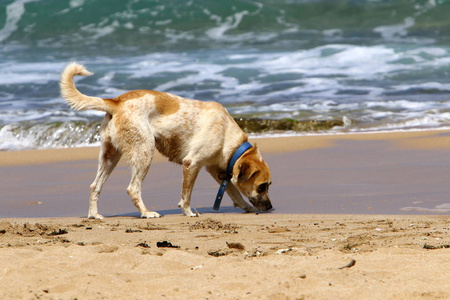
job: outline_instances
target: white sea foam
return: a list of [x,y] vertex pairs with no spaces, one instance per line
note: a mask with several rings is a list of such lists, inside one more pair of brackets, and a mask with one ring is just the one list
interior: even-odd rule
[[381,34],[383,38],[387,40],[394,41],[398,39],[400,36],[400,38],[404,38],[408,33],[407,29],[413,26],[414,26],[415,22],[414,18],[410,17],[405,18],[405,19],[403,24],[390,25],[386,26],[380,26],[375,28],[374,31]]
[[0,42],[4,41],[5,40],[16,30],[17,30],[17,25],[25,11],[24,3],[28,2],[30,1],[25,1],[21,0],[23,1],[16,1],[10,4],[6,7],[6,19],[4,27],[0,30]]
[[450,212],[450,203],[445,203],[443,204],[437,205],[433,208],[429,208],[423,207],[414,206],[404,207],[399,210],[411,212],[412,211],[417,211],[427,213],[446,213]]
[[70,0],[70,2],[69,3],[71,8],[75,8],[83,6],[83,4],[87,1],[85,0]]
[[222,18],[209,12],[208,10],[204,10],[205,13],[209,14],[210,18],[214,20],[218,23],[218,26],[210,29],[205,32],[209,38],[218,40],[223,39],[229,39],[234,37],[229,36],[225,36],[226,32],[237,28],[245,15],[249,14],[249,11],[244,11],[238,12],[233,15],[226,17],[223,22]]
[[98,145],[99,142],[98,125],[94,124],[87,124],[81,126],[71,122],[60,124],[38,124],[27,126],[23,126],[16,124],[10,124],[0,128],[0,151],[5,150],[45,149],[52,148],[80,147],[88,145]]
[[31,84],[42,83],[46,83],[52,81],[59,81],[59,73],[63,68],[65,64],[63,63],[27,63],[9,62],[7,63],[0,64],[0,85],[20,84],[33,83]]

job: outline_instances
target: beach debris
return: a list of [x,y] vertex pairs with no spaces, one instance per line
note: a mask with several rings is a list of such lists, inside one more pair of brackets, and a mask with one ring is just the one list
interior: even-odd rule
[[423,247],[423,248],[428,250],[445,249],[450,248],[450,244],[446,244],[437,246],[429,245],[425,243]]
[[224,250],[210,250],[212,251],[208,251],[208,254],[215,257],[225,256],[229,254],[231,252]]
[[149,222],[145,225],[143,225],[141,224],[136,227],[142,230],[168,230],[168,228],[158,226],[158,225]]
[[[238,242],[234,243],[230,243],[226,242],[227,245],[229,249],[212,250],[208,251],[208,254],[215,257],[225,256],[230,254],[234,252],[233,249],[239,250],[241,251],[245,250],[245,248],[242,244]],[[248,255],[248,253],[245,253],[245,255]]]
[[105,223],[105,221],[101,219],[85,219],[81,221],[81,223],[94,224],[100,224]]
[[275,254],[279,255],[282,254],[292,251],[298,249],[296,248],[289,248],[285,249],[279,249]]
[[241,227],[238,226],[230,223],[223,224],[221,221],[217,221],[213,219],[209,218],[207,218],[207,219],[195,222],[192,226],[191,224],[189,228],[190,230],[194,230],[209,229],[219,231],[224,231],[224,233],[238,233],[237,229]]
[[136,247],[151,248],[151,246],[144,242],[137,244]]
[[66,234],[69,232],[65,229],[62,229],[57,227],[49,226],[48,225],[39,223],[31,224],[27,222],[23,224],[12,224],[3,220],[0,224],[0,234],[11,234],[20,235],[25,237],[44,236],[54,236],[59,235]]
[[347,264],[344,266],[337,268],[340,269],[349,268],[353,267],[356,263],[356,260],[352,259],[351,260],[348,264]]
[[253,252],[249,253],[250,252],[246,252],[244,253],[245,257],[246,258],[248,258],[251,257],[249,258],[264,256],[265,254],[266,253],[262,253],[264,252],[258,248],[255,248]]
[[161,241],[163,242],[157,242],[157,247],[160,248],[180,248],[180,246],[173,245],[171,242],[165,241]]
[[240,243],[239,242],[235,243],[228,243],[227,241],[227,244],[228,248],[232,249],[245,250],[245,247]]
[[86,227],[85,225],[81,224],[72,224],[71,226],[75,228],[79,228]]
[[136,229],[131,229],[129,228],[124,232],[129,233],[133,233],[142,232],[142,230]]
[[203,268],[202,267],[202,265],[198,265],[200,266],[191,267],[191,270],[195,270]]
[[277,228],[270,229],[269,228],[268,233],[279,233],[290,232],[291,230],[286,227],[275,227]]
[[0,224],[0,234],[12,233],[14,232],[14,228],[12,224],[8,222],[4,221],[1,221]]
[[308,278],[307,277],[306,274],[303,274],[299,276],[299,278],[304,279]]
[[59,230],[54,230],[46,235],[50,236],[54,236],[66,234],[68,233],[68,231],[64,229],[57,229]]

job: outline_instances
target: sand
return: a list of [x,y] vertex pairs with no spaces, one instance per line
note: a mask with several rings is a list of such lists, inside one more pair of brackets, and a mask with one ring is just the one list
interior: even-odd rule
[[[145,183],[144,200],[148,206],[165,214],[164,218],[148,220],[139,218],[124,190],[129,180],[129,173],[125,163],[121,163],[106,185],[100,204],[100,212],[110,217],[102,221],[86,219],[88,186],[95,176],[97,148],[8,152],[0,152],[0,218],[0,276],[2,284],[0,299],[450,299],[449,253],[450,251],[450,224],[448,200],[449,131],[424,131],[377,134],[331,135],[262,139],[254,139],[272,169],[274,182],[270,192],[276,210],[272,213],[242,214],[225,199],[220,214],[210,210],[217,187],[216,183],[204,173],[199,177],[194,194],[193,204],[201,213],[199,218],[182,217],[176,206],[181,177],[179,168],[157,155]],[[174,246],[161,248],[157,244]]]
[[[449,259],[450,243],[449,237],[450,221],[447,217],[401,216],[323,215],[218,214],[189,219],[181,216],[168,216],[153,221],[127,217],[116,217],[98,221],[77,218],[37,219],[6,219],[0,225],[0,253],[2,260],[0,271],[2,280],[1,299],[394,299],[450,299]],[[157,243],[165,241],[178,248],[158,248]],[[349,264],[354,259],[354,265]]]

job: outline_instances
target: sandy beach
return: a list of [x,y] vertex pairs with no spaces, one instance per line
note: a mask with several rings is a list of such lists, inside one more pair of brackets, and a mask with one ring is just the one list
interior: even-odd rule
[[166,215],[159,219],[140,219],[125,191],[129,181],[129,171],[122,161],[105,186],[99,205],[100,212],[108,217],[103,221],[86,219],[89,185],[95,176],[98,148],[0,152],[0,215],[1,299],[450,299],[449,259],[450,243],[449,193],[450,159],[448,155],[450,148],[449,131],[417,131],[369,134],[326,135],[251,139],[257,144],[272,170],[271,200],[276,210],[271,213],[257,214],[243,214],[225,198],[219,214],[210,209],[218,186],[204,171],[199,175],[191,203],[201,214],[199,218],[182,217],[177,207],[181,179],[180,168],[157,155],[144,183],[143,198],[148,207]]

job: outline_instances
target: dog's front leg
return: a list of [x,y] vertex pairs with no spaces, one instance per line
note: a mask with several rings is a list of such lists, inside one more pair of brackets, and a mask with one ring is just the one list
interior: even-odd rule
[[188,159],[183,161],[183,181],[182,186],[181,199],[178,205],[181,209],[183,214],[186,216],[195,217],[199,215],[191,211],[190,202],[193,188],[197,177],[200,170],[200,167],[192,162],[192,161]]
[[[255,212],[259,211],[259,210],[249,204],[245,201],[241,195],[241,194],[237,188],[230,182],[226,190],[227,194],[229,195],[232,200],[235,207],[239,207],[246,212]],[[224,172],[215,167],[209,166],[205,169],[220,185],[221,181],[219,178],[219,173]]]
[[247,203],[243,198],[241,194],[232,182],[230,182],[226,190],[228,195],[232,198],[234,205],[239,207],[245,211],[246,212],[256,212],[260,211],[256,208]]

